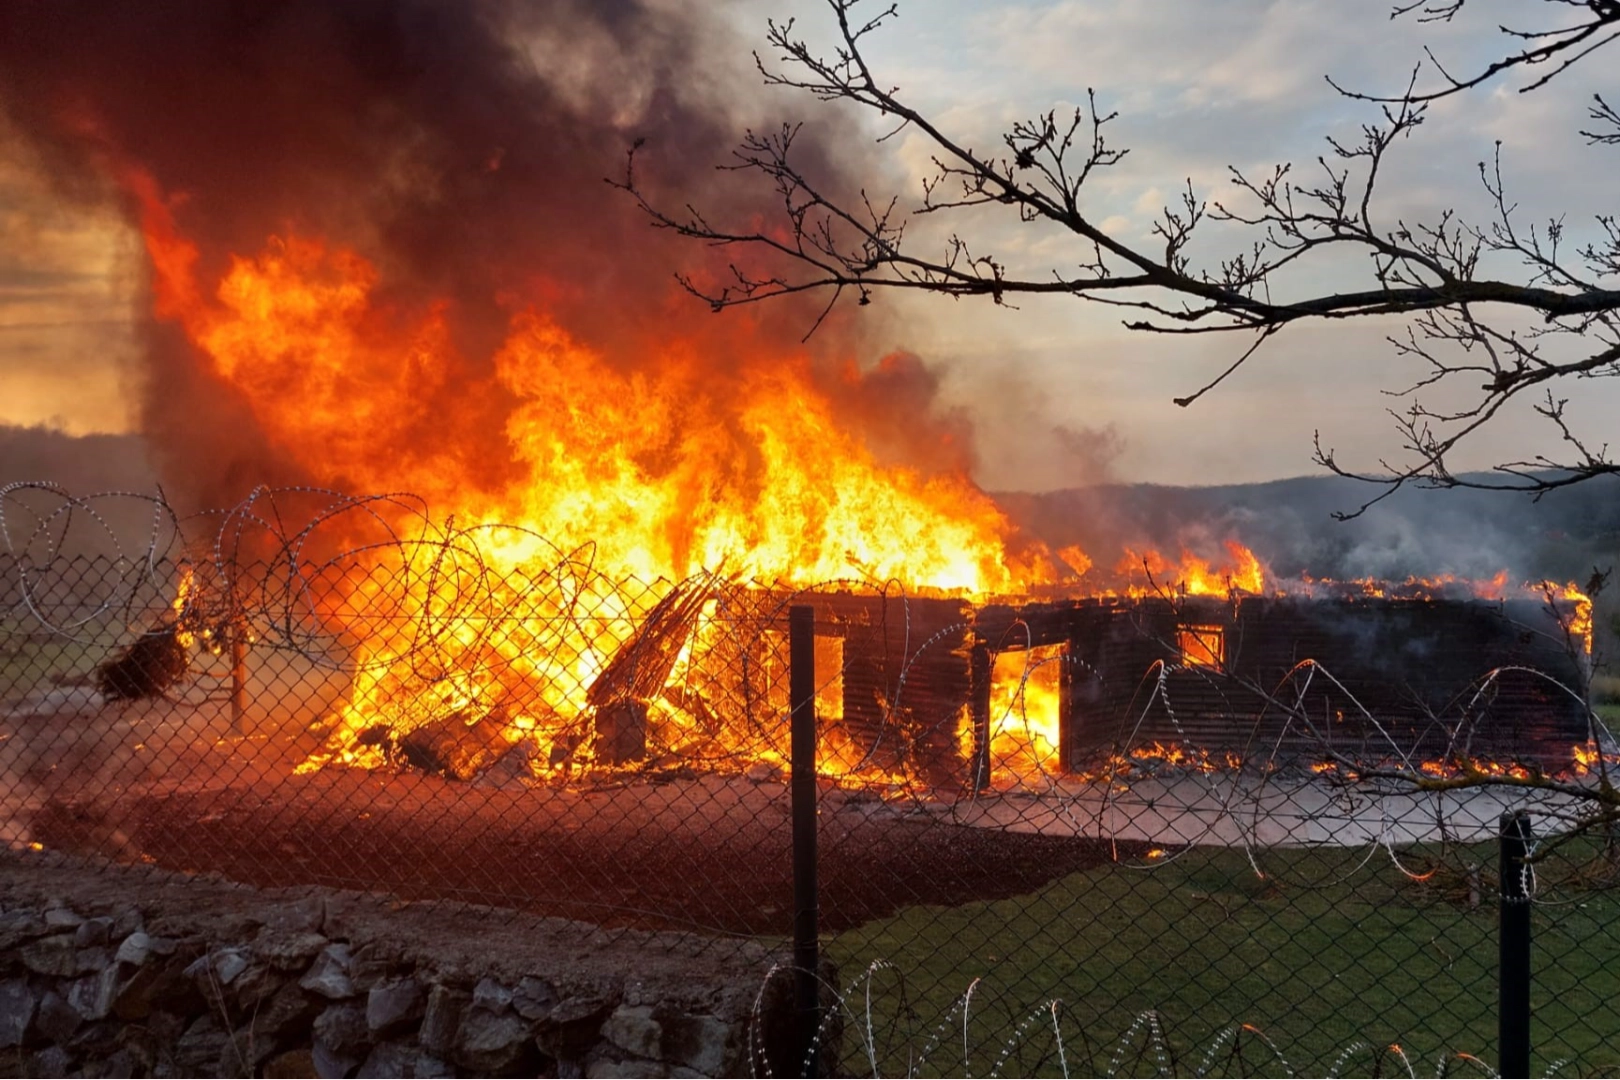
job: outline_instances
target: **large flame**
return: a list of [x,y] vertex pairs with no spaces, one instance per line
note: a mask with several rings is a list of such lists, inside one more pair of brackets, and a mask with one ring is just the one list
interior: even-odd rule
[[[705,387],[706,366],[690,344],[675,339],[633,372],[620,371],[558,324],[541,304],[516,302],[490,379],[465,383],[442,305],[406,312],[377,300],[378,271],[361,255],[306,237],[271,238],[259,254],[232,257],[224,277],[211,287],[197,278],[198,255],[149,181],[138,179],[159,315],[179,322],[218,375],[245,393],[260,424],[277,448],[321,483],[367,490],[409,490],[461,521],[499,521],[532,529],[564,547],[594,542],[605,565],[644,580],[679,578],[717,565],[740,577],[808,583],[856,576],[971,594],[1015,591],[1032,580],[1009,562],[1005,516],[967,478],[883,466],[837,423],[830,404],[812,385],[803,355],[770,356],[731,377],[724,399]],[[508,402],[498,448],[510,458],[504,485],[469,488],[468,477],[490,473],[459,458],[489,450],[487,400],[499,396]],[[530,553],[520,547],[497,553],[507,566],[522,564]],[[412,444],[431,418],[439,447]]]
[[[490,365],[469,364],[459,351],[446,303],[407,304],[385,296],[378,269],[359,253],[309,236],[271,237],[256,254],[230,254],[213,281],[199,269],[209,262],[179,227],[169,202],[146,173],[131,169],[123,177],[140,204],[158,317],[179,324],[214,374],[240,391],[272,446],[318,484],[341,489],[413,492],[441,517],[415,527],[413,544],[377,546],[361,573],[340,580],[323,613],[356,644],[354,685],[326,747],[306,764],[380,765],[393,739],[460,716],[498,746],[530,739],[533,772],[563,772],[594,755],[588,724],[613,707],[590,699],[611,660],[677,582],[716,568],[729,580],[805,584],[852,578],[962,596],[1023,591],[1044,576],[1009,557],[1007,519],[966,476],[885,465],[841,425],[802,352],[761,353],[743,370],[727,370],[696,343],[671,334],[631,369],[615,364],[570,333],[539,297],[506,297],[506,327]],[[664,692],[638,696],[635,718],[668,747],[698,748],[721,737],[700,717],[726,688],[671,692],[704,674],[689,670],[694,648],[715,649],[722,636],[711,601],[682,629]],[[832,770],[860,771],[863,755],[831,725],[822,750]],[[469,604],[461,561],[467,555],[501,582]],[[575,576],[558,554],[589,548],[590,573]],[[768,742],[738,750],[768,763],[779,755]],[[468,535],[479,522],[504,526]]]
[[[271,445],[319,485],[363,491],[413,491],[457,526],[428,524],[416,544],[377,547],[369,572],[344,581],[329,616],[357,644],[355,684],[327,748],[308,763],[379,764],[385,756],[377,730],[399,734],[455,716],[498,732],[497,744],[531,740],[533,771],[564,771],[593,754],[580,740],[580,721],[614,706],[591,697],[617,651],[663,603],[682,598],[671,584],[716,570],[727,580],[809,584],[849,578],[964,596],[1014,595],[1051,581],[1057,564],[1087,582],[1092,560],[1078,548],[1014,559],[1008,520],[965,475],[883,465],[844,425],[814,379],[806,353],[760,345],[742,371],[717,363],[701,342],[670,333],[632,368],[616,363],[571,332],[545,301],[546,289],[503,298],[504,326],[490,365],[467,362],[446,301],[400,300],[362,253],[311,236],[268,237],[259,251],[206,259],[177,223],[169,200],[145,172],[129,168],[122,177],[141,205],[157,317],[179,325],[216,376],[240,392]],[[1034,775],[1056,765],[1059,661],[1034,650],[996,677],[991,753],[998,773]],[[670,649],[664,690],[638,697],[639,719],[667,747],[700,748],[719,739],[703,698],[724,695],[693,662],[694,650],[721,647],[715,602],[695,593]],[[1275,581],[1252,550],[1232,539],[1220,564],[1184,549],[1175,562],[1155,550],[1127,553],[1095,591],[1172,597],[1262,595]],[[447,538],[481,522],[516,527],[480,532],[473,557],[504,581],[469,608]],[[1304,582],[1368,596],[1429,596],[1461,584],[1480,596],[1504,596],[1506,574],[1488,583],[1415,578],[1401,584]],[[1180,644],[1188,662],[1220,669],[1226,661],[1218,627],[1192,626]],[[834,723],[823,740],[830,771],[860,772],[865,755]],[[1544,586],[1545,595],[1572,604],[1570,633],[1590,648],[1590,602],[1573,587]],[[593,576],[575,576],[558,554],[590,546]],[[404,662],[426,626],[435,647],[431,663]],[[822,688],[822,715],[837,721],[838,693]],[[745,751],[765,763],[781,756],[768,741]],[[582,598],[594,617],[572,617]]]

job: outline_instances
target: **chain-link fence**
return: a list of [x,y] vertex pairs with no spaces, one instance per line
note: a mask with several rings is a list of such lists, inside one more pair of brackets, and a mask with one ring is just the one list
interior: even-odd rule
[[[1529,812],[1532,856],[1506,890],[1526,886],[1534,950],[1530,991],[1532,1069],[1601,1073],[1620,1064],[1619,848],[1612,744],[1584,697],[1590,611],[1548,590],[1516,601],[1463,596],[1088,596],[981,604],[836,582],[817,589],[739,582],[721,574],[642,582],[520,530],[430,528],[400,500],[349,501],[305,515],[247,503],[212,523],[199,549],[174,539],[186,531],[162,511],[141,553],[66,540],[85,516],[112,534],[105,507],[69,500],[7,503],[10,553],[0,562],[0,829],[15,857],[158,866],[260,885],[346,888],[579,919],[612,932],[656,928],[698,942],[737,936],[787,940],[804,914],[802,843],[795,904],[793,715],[815,727],[799,748],[800,796],[813,796],[823,1005],[819,1069],[882,1074],[1446,1072],[1497,1062],[1499,1047],[1499,843],[1504,814]],[[793,709],[790,612],[799,609],[802,709]],[[813,744],[816,780],[804,786],[803,752]]]

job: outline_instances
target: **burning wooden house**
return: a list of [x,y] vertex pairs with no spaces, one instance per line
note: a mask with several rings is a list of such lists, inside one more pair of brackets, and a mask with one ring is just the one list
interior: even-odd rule
[[1590,613],[1576,603],[1549,597],[1506,600],[1366,597],[1246,596],[1110,597],[999,604],[838,594],[806,598],[815,607],[819,667],[835,664],[837,679],[819,672],[818,712],[864,757],[862,763],[889,772],[910,770],[934,786],[983,788],[999,773],[1015,784],[1079,773],[1098,758],[1142,746],[1173,747],[1202,761],[1301,763],[1337,753],[1363,760],[1482,760],[1526,764],[1552,771],[1569,767],[1572,749],[1592,737],[1583,696],[1588,655],[1582,622]]
[[1576,592],[1526,589],[1516,596],[1486,599],[1471,587],[1434,591],[1362,586],[1260,593],[1235,586],[1129,590],[1103,595],[989,600],[831,589],[797,591],[731,582],[709,573],[679,584],[635,591],[601,576],[572,597],[558,595],[558,579],[507,578],[487,594],[458,594],[446,610],[411,616],[408,597],[390,600],[388,662],[357,667],[355,686],[326,744],[300,770],[335,764],[371,768],[393,761],[440,772],[439,755],[420,753],[424,739],[479,745],[477,766],[441,769],[463,780],[511,751],[535,779],[566,779],[582,770],[668,768],[728,772],[785,766],[789,727],[787,613],[794,604],[813,608],[820,769],[853,782],[887,780],[945,793],[1083,781],[1098,760],[1152,751],[1167,763],[1199,767],[1298,766],[1330,759],[1403,763],[1480,761],[1560,772],[1593,737],[1583,695],[1589,661],[1590,602]]

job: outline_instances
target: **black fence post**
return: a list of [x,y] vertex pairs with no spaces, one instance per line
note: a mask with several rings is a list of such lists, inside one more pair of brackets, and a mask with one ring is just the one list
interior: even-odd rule
[[970,653],[970,687],[972,727],[972,751],[969,782],[971,791],[985,791],[991,786],[991,755],[990,750],[991,728],[990,706],[993,675],[993,657],[988,647],[981,643],[974,646]]
[[1528,814],[1520,811],[1503,813],[1500,823],[1499,1038],[1499,1074],[1504,1077],[1528,1077],[1530,1066],[1531,909],[1528,877],[1530,872],[1525,863],[1532,834]]
[[794,898],[794,963],[800,1059],[806,1066],[805,1076],[820,1076],[818,1054],[813,1051],[820,1026],[817,849],[817,821],[814,608],[798,604],[789,610],[791,734],[791,803]]
[[241,736],[247,734],[246,712],[247,708],[247,684],[246,675],[247,641],[245,628],[233,624],[229,631],[230,639],[231,677],[232,681],[230,701],[231,711],[231,734]]

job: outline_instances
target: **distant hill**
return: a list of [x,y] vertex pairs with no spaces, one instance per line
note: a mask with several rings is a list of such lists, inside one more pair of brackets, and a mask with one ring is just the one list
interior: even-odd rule
[[[1025,533],[1056,548],[1078,543],[1100,565],[1111,566],[1125,549],[1157,548],[1174,556],[1183,546],[1207,557],[1219,557],[1223,540],[1236,539],[1250,547],[1280,575],[1404,577],[1448,572],[1486,578],[1505,568],[1515,579],[1587,579],[1594,566],[1620,565],[1620,481],[1602,480],[1551,493],[1536,503],[1523,496],[1463,490],[1402,490],[1354,521],[1335,522],[1333,511],[1354,509],[1370,490],[1341,478],[1318,475],[1257,484],[1199,487],[1117,484],[1038,493],[1004,492],[994,497]],[[55,430],[0,426],[0,485],[25,480],[52,480],[79,494],[107,491],[154,492],[159,483],[142,438],[136,435],[69,436]],[[130,522],[142,531],[148,522]],[[1611,591],[1620,594],[1620,577]]]
[[[157,490],[158,479],[149,464],[145,440],[135,435],[72,436],[47,428],[0,425],[0,487],[24,481],[52,481],[78,496],[116,491],[151,494]],[[71,554],[110,554],[139,550],[149,542],[154,522],[150,504],[137,500],[104,500],[97,503],[100,522],[78,515],[64,534],[59,521],[49,544],[62,543]],[[60,504],[49,496],[33,496],[7,505],[4,526],[11,545],[18,548],[38,543],[36,514],[48,513]],[[0,538],[0,551],[8,545]]]
[[52,481],[80,494],[112,490],[153,492],[158,480],[149,464],[145,440],[137,435],[104,435],[72,436],[49,428],[0,425],[0,485],[21,481]]

